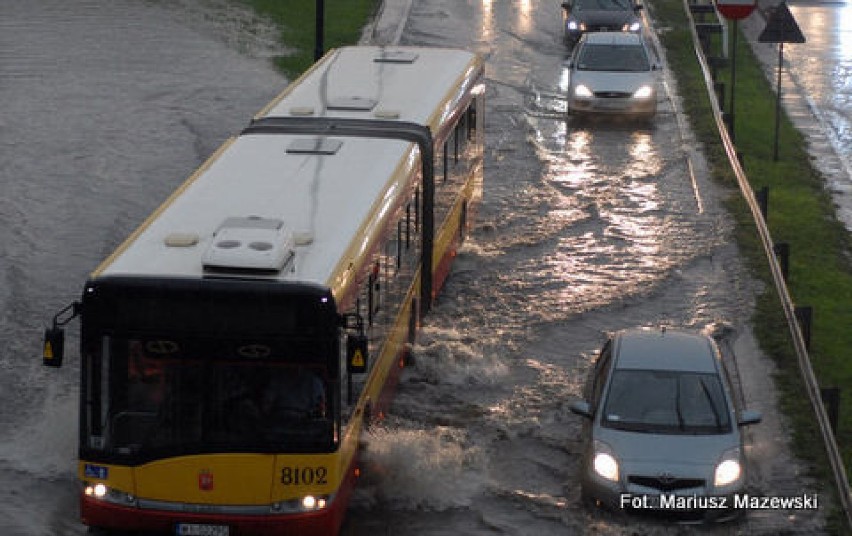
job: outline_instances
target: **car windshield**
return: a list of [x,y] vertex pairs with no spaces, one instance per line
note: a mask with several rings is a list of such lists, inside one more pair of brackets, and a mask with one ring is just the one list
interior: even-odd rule
[[644,48],[640,45],[618,44],[586,44],[580,52],[577,62],[577,69],[585,71],[641,72],[650,70],[650,63]]
[[574,4],[573,9],[576,11],[619,11],[632,10],[632,3],[628,0],[577,0]]
[[714,374],[671,371],[639,370],[617,370],[613,374],[601,422],[604,427],[643,432],[678,434],[719,434],[731,432],[731,425],[724,391],[718,375]]

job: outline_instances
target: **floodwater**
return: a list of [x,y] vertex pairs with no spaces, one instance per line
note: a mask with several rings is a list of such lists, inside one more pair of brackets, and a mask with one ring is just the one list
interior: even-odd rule
[[221,143],[249,122],[249,118],[285,86],[286,81],[272,69],[267,57],[278,52],[267,36],[275,35],[264,22],[226,10],[223,2],[166,2],[131,0],[3,0],[0,4],[0,228],[0,484],[0,534],[52,536],[85,533],[78,520],[75,471],[78,363],[74,329],[69,330],[68,355],[64,369],[46,371],[39,363],[41,332],[55,312],[78,297],[87,274]]
[[[784,68],[782,80],[782,101],[788,114],[806,137],[815,164],[824,175],[835,200],[839,218],[852,233],[852,3],[845,1],[794,0],[788,3],[791,12],[806,39],[804,44],[785,44],[783,50]],[[753,47],[764,64],[774,87],[778,60],[778,45],[758,44]],[[745,30],[751,33],[750,39],[754,41],[766,24],[758,12],[746,21]]]
[[[660,113],[651,125],[614,122],[580,123],[564,117],[565,59],[557,3],[486,0],[421,0],[413,4],[401,43],[472,48],[488,58],[486,190],[474,233],[457,258],[451,277],[424,325],[415,350],[416,363],[405,371],[390,417],[367,438],[367,465],[344,527],[346,535],[504,534],[509,535],[692,533],[691,527],[641,522],[583,508],[578,497],[579,419],[568,411],[607,332],[629,327],[669,325],[728,334],[728,361],[736,363],[747,403],[765,414],[765,422],[752,429],[753,493],[790,495],[812,490],[800,466],[789,455],[784,420],[776,413],[770,366],[754,347],[748,327],[755,286],[746,275],[731,239],[731,221],[719,202],[724,193],[707,180],[700,154],[677,112],[676,88],[668,75],[661,77]],[[228,136],[285,85],[264,58],[277,52],[264,36],[266,27],[241,12],[245,26],[231,27],[224,1],[187,0],[177,3],[134,0],[8,0],[0,7],[0,123],[2,155],[0,214],[0,331],[4,342],[0,354],[0,532],[5,536],[80,535],[74,476],[78,368],[72,339],[66,367],[56,372],[40,366],[40,332],[53,313],[76,297],[88,272]],[[697,530],[709,534],[819,534],[823,512],[755,511],[742,522]]]
[[828,169],[827,173],[837,195],[840,216],[852,233],[852,3],[846,2],[821,4],[796,3],[791,6],[791,11],[807,40],[803,46],[788,45],[785,50],[798,89],[809,97],[810,108],[820,123],[839,161],[838,169]]

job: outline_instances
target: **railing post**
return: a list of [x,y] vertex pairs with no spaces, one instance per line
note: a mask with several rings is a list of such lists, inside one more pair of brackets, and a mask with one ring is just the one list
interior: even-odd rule
[[755,197],[760,209],[764,222],[768,222],[768,211],[769,189],[767,186],[763,186],[755,193]]
[[811,338],[813,315],[813,306],[796,306],[794,309],[794,313],[801,329],[806,349],[810,352],[811,342]]
[[773,245],[773,250],[778,260],[784,281],[788,281],[789,273],[789,267],[790,245],[786,242],[780,242]]
[[840,390],[838,387],[820,388],[821,398],[831,425],[833,430],[836,434],[839,420]]

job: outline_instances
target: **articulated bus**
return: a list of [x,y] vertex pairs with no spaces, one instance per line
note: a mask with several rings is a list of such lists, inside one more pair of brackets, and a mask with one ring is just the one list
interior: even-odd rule
[[383,418],[421,320],[442,285],[481,196],[483,173],[483,61],[475,54],[458,50],[409,47],[346,47],[330,51],[256,116],[240,134],[227,141],[90,275],[79,299],[58,313],[45,333],[43,363],[62,365],[65,324],[79,315],[81,360],[79,476],[82,522],[92,527],[184,535],[337,534],[359,473],[359,444],[368,425]]

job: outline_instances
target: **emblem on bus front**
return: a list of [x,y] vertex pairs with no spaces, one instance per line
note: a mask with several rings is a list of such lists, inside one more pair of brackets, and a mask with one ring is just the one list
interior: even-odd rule
[[199,490],[204,491],[212,491],[214,487],[214,480],[212,472],[206,469],[202,469],[198,475],[198,486]]

